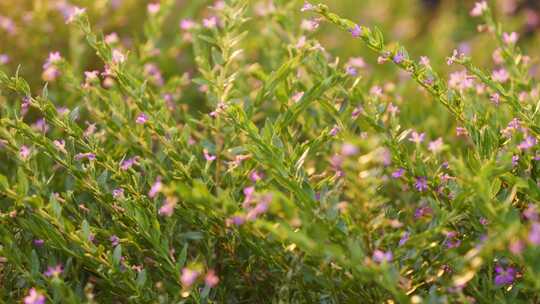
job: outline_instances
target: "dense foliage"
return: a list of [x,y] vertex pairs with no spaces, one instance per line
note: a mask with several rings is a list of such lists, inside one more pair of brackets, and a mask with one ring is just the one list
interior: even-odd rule
[[[1,3],[0,96],[0,300],[9,303],[537,303],[540,299],[540,149],[540,88],[536,73],[536,61],[522,52],[534,44],[534,30],[526,39],[497,22],[499,11],[488,2],[453,5],[443,1],[442,26],[435,20],[412,18],[411,1],[326,1],[342,10],[366,8],[365,22],[357,23],[337,15],[324,4],[284,0],[265,1],[231,0],[214,2],[165,0],[141,5],[141,1],[45,1]],[[429,22],[428,33],[409,34],[417,23]],[[404,40],[403,44],[386,42],[387,31]],[[520,15],[504,19],[514,26],[524,19]],[[384,17],[377,6],[389,9]],[[391,19],[397,20],[392,32]]]

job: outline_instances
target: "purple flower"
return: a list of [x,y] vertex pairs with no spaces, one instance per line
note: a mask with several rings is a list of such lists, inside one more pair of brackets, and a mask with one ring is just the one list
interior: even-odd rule
[[410,235],[410,232],[405,232],[402,236],[399,241],[399,246],[403,246],[409,239]]
[[529,204],[527,208],[523,213],[523,216],[527,219],[531,221],[538,221],[539,217],[538,216],[538,212],[536,206],[533,204]]
[[425,216],[432,214],[433,211],[432,210],[429,206],[421,206],[415,210],[415,214],[414,215],[415,219],[418,219]]
[[63,271],[63,268],[61,264],[57,265],[55,267],[49,266],[47,270],[44,274],[47,277],[57,277],[61,275]]
[[512,284],[513,283],[515,279],[516,271],[513,267],[507,267],[506,269],[499,265],[495,267],[495,271],[496,273],[494,281],[497,286],[508,285]]
[[518,156],[520,155],[516,155],[512,156],[512,166],[515,167],[518,165],[520,157]]
[[45,241],[41,239],[35,239],[33,242],[36,247],[42,247],[44,245]]
[[35,288],[31,288],[29,291],[29,293],[24,299],[24,304],[45,304],[45,296],[38,292],[37,292]]
[[388,263],[392,261],[393,257],[393,255],[391,251],[384,252],[378,249],[374,251],[373,256],[373,260],[378,263]]
[[96,158],[95,154],[91,153],[79,153],[75,155],[75,159],[77,160],[81,160],[85,158],[90,161],[92,161],[96,159]]
[[339,126],[336,125],[330,130],[329,135],[334,136],[336,136],[340,131],[340,130]]
[[415,188],[420,192],[422,192],[428,190],[428,188],[427,179],[424,177],[418,177],[416,180],[415,184]]
[[122,162],[120,168],[125,171],[132,167],[134,165],[138,164],[139,156],[135,156],[135,157],[127,159],[123,161]]
[[399,51],[392,59],[394,63],[399,64],[400,64],[405,60],[405,56],[403,52],[401,51]]
[[460,246],[461,242],[462,241],[457,238],[458,237],[458,233],[454,231],[453,231],[446,233],[447,238],[444,244],[447,249],[456,248]]
[[120,240],[117,235],[113,235],[108,239],[111,241],[111,245],[115,247],[119,245],[120,241]]
[[391,175],[393,178],[397,179],[401,178],[404,174],[405,173],[405,169],[401,168],[397,169],[399,170],[394,171]]
[[361,27],[359,25],[355,25],[353,28],[349,29],[349,31],[354,38],[360,37],[362,32]]

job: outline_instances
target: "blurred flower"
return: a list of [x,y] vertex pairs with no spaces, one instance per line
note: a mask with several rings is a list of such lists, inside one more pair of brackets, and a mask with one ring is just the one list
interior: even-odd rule
[[395,171],[391,174],[393,178],[397,179],[401,178],[404,174],[405,173],[405,169],[401,168],[399,168],[399,169]]
[[136,123],[141,125],[146,123],[148,119],[147,115],[145,113],[141,113],[137,116],[136,121]]
[[362,28],[358,25],[355,25],[353,28],[349,29],[349,31],[354,38],[360,37],[362,32],[361,29]]
[[113,49],[112,54],[112,62],[115,64],[120,64],[124,62],[125,62],[126,58],[124,54],[119,50],[117,49]]
[[211,155],[207,149],[203,149],[203,153],[204,157],[205,158],[207,162],[211,162],[215,160],[217,157],[215,155]]
[[410,136],[408,140],[417,144],[419,144],[424,141],[425,137],[425,133],[418,133],[417,131],[413,131]]
[[65,148],[65,140],[54,140],[53,143],[56,148],[61,152],[65,154],[67,154],[67,152]]
[[537,144],[537,141],[535,137],[528,135],[518,146],[518,148],[522,150],[527,150],[533,147]]
[[439,137],[437,140],[433,141],[431,141],[428,145],[428,150],[432,152],[433,153],[438,153],[442,150],[443,146],[443,142],[442,138]]
[[416,180],[415,184],[415,188],[420,192],[422,192],[428,190],[428,188],[427,179],[424,177],[418,177]]
[[31,288],[29,291],[29,293],[24,299],[24,304],[45,304],[45,296],[38,292],[37,292],[35,288]]
[[496,70],[494,70],[492,74],[492,77],[495,81],[503,83],[507,81],[509,81],[508,80],[510,76],[506,69],[502,68]]
[[159,212],[158,210],[159,215],[171,217],[173,213],[178,201],[179,200],[175,197],[167,197],[165,200],[164,204],[160,207]]
[[399,246],[403,246],[409,239],[410,235],[410,232],[405,232],[400,239],[398,244]]
[[31,152],[30,147],[29,149],[26,145],[22,145],[24,146],[21,146],[19,151],[19,155],[22,160],[27,160],[29,157]]
[[124,189],[120,188],[117,188],[113,190],[112,194],[115,199],[119,199],[123,197],[124,195]]
[[203,19],[203,26],[206,28],[213,29],[211,28],[216,28],[218,24],[218,18],[215,16],[211,16],[211,17]]
[[207,273],[205,277],[205,283],[208,287],[212,288],[216,286],[219,282],[219,277],[216,275],[214,270],[210,269]]
[[312,4],[306,1],[303,6],[300,11],[303,12],[307,11],[311,11],[315,9],[315,6]]
[[8,63],[9,63],[10,59],[8,55],[6,54],[0,54],[0,65],[4,65]]
[[508,285],[512,284],[513,283],[515,279],[516,271],[513,267],[509,267],[505,268],[499,265],[498,264],[495,268],[496,275],[494,281],[497,286]]
[[57,277],[61,275],[63,271],[63,268],[61,264],[59,264],[54,267],[49,266],[47,270],[44,274],[47,277]]
[[505,32],[505,33],[502,34],[503,41],[508,45],[510,45],[514,44],[518,41],[519,37],[519,35],[515,32],[510,33],[510,34]]
[[531,244],[536,245],[540,245],[540,223],[536,222],[535,222],[533,223],[532,224],[528,235],[528,239]]
[[185,288],[189,288],[194,284],[197,279],[199,275],[199,272],[192,270],[188,268],[183,268],[181,274],[181,279],[180,277],[181,282],[184,287]]
[[470,15],[476,17],[483,15],[488,9],[488,6],[486,1],[478,1],[480,2],[476,2],[473,8],[470,12]]
[[66,24],[69,24],[73,22],[80,16],[86,12],[86,9],[84,8],[77,7],[73,7],[70,12],[68,18],[67,16]]
[[354,144],[348,143],[344,143],[341,148],[341,154],[343,154],[345,156],[352,156],[357,154],[358,153],[358,149]]
[[158,13],[160,9],[160,4],[158,3],[149,3],[147,6],[147,12],[148,10],[149,14],[154,15]]
[[151,187],[150,191],[148,192],[148,196],[151,198],[153,198],[161,191],[162,187],[161,177],[157,176],[156,180],[152,186]]
[[85,158],[90,161],[92,161],[96,159],[96,158],[95,154],[89,152],[87,153],[79,153],[75,155],[75,159],[77,160],[81,160]]
[[400,64],[405,60],[405,56],[403,52],[401,51],[397,52],[394,56],[393,59],[392,59],[394,63],[399,64]]
[[179,25],[181,30],[187,31],[195,27],[196,23],[190,19],[182,19]]
[[384,252],[378,249],[374,251],[373,256],[373,260],[378,263],[388,263],[392,261],[393,257],[393,255],[391,251]]
[[512,158],[511,162],[513,167],[516,167],[518,165],[520,157],[518,156],[520,155],[513,155]]
[[134,165],[138,164],[138,162],[140,158],[139,156],[134,156],[136,157],[129,158],[125,160],[122,161],[120,167],[121,170],[125,171],[132,167]]
[[33,242],[33,244],[37,247],[42,247],[44,245],[45,241],[41,239],[35,239]]

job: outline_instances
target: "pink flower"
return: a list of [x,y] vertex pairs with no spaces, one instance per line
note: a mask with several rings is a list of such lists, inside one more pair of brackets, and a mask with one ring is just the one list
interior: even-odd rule
[[214,270],[210,269],[207,273],[205,277],[205,283],[208,287],[212,288],[216,286],[219,282],[219,277],[216,275]]
[[22,160],[27,160],[29,157],[31,152],[30,147],[29,149],[26,145],[22,145],[19,151],[19,155]]
[[303,12],[307,11],[311,11],[315,9],[315,6],[312,4],[306,1],[300,11]]
[[443,147],[443,142],[442,138],[439,137],[437,140],[433,141],[431,141],[428,145],[428,150],[432,152],[433,153],[437,153],[441,151]]
[[540,223],[535,223],[537,222],[533,223],[530,229],[528,237],[529,242],[534,245],[540,245]]
[[468,132],[466,128],[462,127],[456,127],[456,135],[459,136],[468,136]]
[[29,291],[29,293],[24,299],[24,304],[45,304],[45,296],[38,292],[37,292],[35,288],[31,288]]
[[211,162],[215,160],[217,157],[214,155],[209,154],[209,151],[207,149],[203,149],[203,154],[207,162]]
[[495,81],[503,83],[507,81],[509,81],[508,80],[510,76],[506,69],[502,68],[496,70],[494,70],[492,74],[492,77]]
[[104,37],[105,42],[108,44],[113,44],[118,43],[119,39],[118,34],[116,32],[112,32]]
[[86,12],[86,10],[85,8],[73,7],[67,18],[66,23],[67,24],[74,22],[77,18]]
[[56,148],[61,152],[65,154],[67,154],[67,152],[65,148],[65,140],[54,140],[53,143]]
[[450,78],[448,82],[449,87],[457,89],[461,91],[471,88],[474,86],[474,77],[469,75],[466,70],[462,70],[462,71],[455,72],[450,74]]
[[162,187],[161,177],[157,176],[156,181],[154,183],[151,187],[150,191],[148,192],[148,196],[151,198],[153,198],[161,191]]
[[393,257],[393,255],[391,251],[384,252],[378,249],[374,251],[373,256],[373,260],[378,263],[388,263],[392,261]]
[[457,61],[463,58],[464,54],[460,53],[459,51],[455,49],[453,52],[452,56],[447,58],[447,65],[451,65],[455,63]]
[[491,102],[496,106],[499,106],[500,102],[500,95],[497,93],[493,93],[490,97]]
[[184,19],[180,21],[180,25],[179,25],[181,29],[186,31],[191,29],[195,27],[195,22],[194,22],[190,19]]
[[47,277],[57,277],[61,275],[63,271],[63,268],[61,264],[58,265],[54,267],[48,267],[47,271],[43,274]]
[[185,288],[189,288],[190,287],[194,284],[197,279],[199,275],[199,272],[192,270],[188,268],[183,268],[182,270],[181,277],[180,279],[182,284]]
[[250,173],[249,177],[252,182],[256,182],[262,179],[263,177],[263,175],[257,171],[255,170]]
[[136,123],[141,125],[146,123],[148,119],[147,115],[145,113],[141,113],[137,116],[136,121]]
[[149,14],[154,15],[158,13],[160,9],[160,4],[158,3],[150,3],[147,5],[147,9],[149,13]]
[[488,9],[488,6],[486,1],[478,1],[480,2],[476,2],[474,7],[473,8],[470,12],[470,15],[476,17],[483,15]]
[[0,65],[4,65],[8,63],[9,63],[10,59],[8,55],[6,54],[0,54]]
[[215,28],[217,27],[218,23],[218,18],[214,16],[211,17],[203,19],[203,26],[210,29]]
[[418,133],[417,131],[413,131],[410,136],[408,140],[417,144],[419,144],[424,141],[425,137],[425,133]]
[[114,49],[112,52],[112,62],[115,64],[120,64],[124,62],[125,62],[126,58],[124,54],[119,50],[118,49]]
[[357,154],[358,152],[358,146],[357,148],[354,144],[348,143],[344,143],[341,148],[341,154],[343,154],[345,156],[352,156]]
[[165,200],[165,202],[160,208],[158,213],[163,216],[171,217],[174,212],[174,208],[176,207],[178,200],[177,198],[173,197],[167,197]]
[[502,34],[503,40],[507,45],[515,44],[519,38],[519,35],[515,32],[513,32],[509,34],[505,32],[505,33]]
[[531,136],[527,136],[524,141],[521,142],[518,146],[519,149],[523,150],[527,150],[533,147],[537,144],[537,141],[535,137]]

